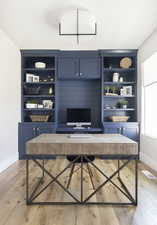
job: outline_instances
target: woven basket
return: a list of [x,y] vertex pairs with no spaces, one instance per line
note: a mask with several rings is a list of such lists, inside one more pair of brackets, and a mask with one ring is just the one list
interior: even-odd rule
[[114,122],[127,122],[130,117],[128,116],[111,116],[110,119]]
[[39,95],[40,93],[40,87],[36,87],[38,88],[24,86],[24,94],[27,95]]
[[31,121],[34,122],[47,122],[49,118],[49,115],[30,115]]
[[120,63],[120,67],[125,69],[129,68],[132,64],[132,62],[131,58],[127,57],[126,57],[122,59],[121,59]]

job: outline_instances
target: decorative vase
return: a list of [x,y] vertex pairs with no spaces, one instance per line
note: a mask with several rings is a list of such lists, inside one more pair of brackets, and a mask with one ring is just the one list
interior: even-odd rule
[[113,82],[118,82],[119,80],[119,75],[121,74],[117,73],[113,73]]
[[127,108],[127,105],[124,105],[122,106],[124,110],[125,109]]

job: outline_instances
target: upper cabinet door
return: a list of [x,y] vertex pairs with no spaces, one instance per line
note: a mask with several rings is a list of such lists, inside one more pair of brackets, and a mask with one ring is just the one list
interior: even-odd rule
[[99,59],[98,57],[83,57],[79,59],[79,74],[80,78],[95,79],[100,78]]
[[76,57],[59,57],[58,64],[58,77],[61,79],[74,79],[78,78],[79,74],[78,63],[78,59],[77,61]]

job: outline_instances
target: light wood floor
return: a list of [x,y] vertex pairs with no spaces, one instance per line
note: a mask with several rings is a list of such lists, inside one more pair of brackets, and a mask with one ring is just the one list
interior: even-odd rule
[[[19,161],[0,174],[0,225],[105,225],[157,225],[157,180],[151,180],[145,177],[140,170],[147,169],[157,175],[142,163],[139,166],[139,201],[137,207],[131,206],[126,207],[98,206],[97,205],[91,206],[27,206],[25,203],[25,161]],[[109,199],[117,201],[121,200],[126,201],[126,199],[117,191],[113,188],[112,184],[109,184],[94,196],[93,199],[102,200],[109,200]],[[53,184],[48,190],[39,197],[39,201],[42,198],[50,199],[52,195],[54,200],[68,200],[68,197],[62,190],[58,191],[59,190],[57,185]],[[57,174],[66,164],[66,160],[59,159],[52,162],[46,162],[46,167],[52,172]],[[114,161],[108,161],[100,160],[95,162],[109,175],[112,173],[116,165]],[[133,176],[133,171],[131,163],[121,174],[124,180],[129,186],[131,191],[133,190],[131,187],[131,179]],[[80,189],[79,182],[80,176],[79,171],[74,174],[70,188],[73,193],[77,195]],[[87,196],[93,191],[91,183],[89,181],[89,176],[84,171],[84,190]],[[32,162],[30,172],[32,176],[31,185],[33,187],[36,175],[42,172]],[[95,184],[103,182],[102,177],[93,169],[95,180]],[[60,178],[60,182],[66,185],[68,178],[69,170]],[[45,183],[49,181],[49,178],[45,177]],[[117,182],[116,177],[113,182]]]

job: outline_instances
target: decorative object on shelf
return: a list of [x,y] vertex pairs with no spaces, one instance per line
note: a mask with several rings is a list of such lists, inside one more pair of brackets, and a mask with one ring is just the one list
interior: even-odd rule
[[26,103],[26,109],[33,109],[37,108],[38,105],[34,103]]
[[29,115],[32,122],[47,122],[48,121],[50,116],[48,115]]
[[124,88],[126,91],[126,96],[132,96],[132,86],[124,86]]
[[123,96],[132,96],[132,86],[122,86],[124,87],[120,89],[120,95]]
[[105,86],[104,91],[105,89],[105,93],[107,96],[108,92],[109,94],[110,88],[109,86]]
[[107,105],[105,105],[105,109],[111,109],[111,106]]
[[121,78],[120,76],[119,81],[120,82],[122,83],[124,81],[122,76]]
[[114,73],[113,74],[113,82],[118,82],[119,80],[119,78],[120,74],[116,72]]
[[53,107],[53,102],[50,100],[44,100],[42,101],[44,108],[48,109],[52,109]]
[[42,62],[35,62],[35,68],[46,68],[46,63]]
[[30,83],[34,82],[33,81],[34,74],[26,73],[26,82]]
[[120,67],[126,69],[130,68],[132,64],[132,59],[128,57],[125,57],[121,59],[120,63]]
[[111,122],[127,122],[130,117],[128,116],[110,116],[109,119],[113,121]]
[[33,82],[39,82],[39,76],[34,75],[33,78]]
[[33,109],[38,107],[38,101],[34,100],[27,100],[27,102],[25,104],[26,109]]
[[[59,25],[59,35],[70,36],[76,36],[77,38],[77,42],[79,45],[79,36],[93,35],[97,35],[97,25],[93,18],[92,17],[88,10],[80,9],[77,8],[76,11],[72,10],[65,14],[62,19],[62,23],[60,22]],[[75,32],[70,33],[66,33],[62,32],[62,25],[63,24],[69,21],[69,19],[75,21],[76,21],[76,30],[73,31]],[[82,17],[82,25],[84,25],[84,21],[86,21],[86,25],[89,23],[89,25],[88,27],[86,26],[86,29],[93,30],[94,27],[94,32],[90,32],[90,31],[86,33],[79,33],[80,29],[81,31],[80,26],[81,25],[80,23]],[[69,27],[68,24],[64,24],[67,26],[65,26],[66,28]],[[74,23],[73,26],[75,25]],[[84,26],[83,28],[85,29]],[[72,18],[73,17],[75,18]]]
[[127,109],[128,101],[126,100],[122,100],[118,102],[117,105],[118,106],[121,108],[126,109]]
[[48,80],[49,82],[53,82],[54,80],[52,76],[53,75],[48,75]]
[[40,87],[35,87],[37,88],[31,87],[27,87],[25,84],[24,87],[24,94],[27,95],[39,95],[40,93]]
[[53,91],[52,87],[50,87],[48,91],[48,94],[51,95],[52,95]]
[[41,109],[44,108],[43,104],[39,104],[38,103],[37,108]]

